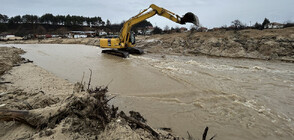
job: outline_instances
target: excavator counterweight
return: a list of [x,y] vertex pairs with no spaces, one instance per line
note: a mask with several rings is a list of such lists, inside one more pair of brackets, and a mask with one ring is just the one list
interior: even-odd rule
[[[138,48],[135,48],[135,36],[133,32],[131,32],[131,28],[136,24],[157,14],[158,15],[162,16],[174,22],[181,24],[192,23],[196,26],[199,26],[199,21],[197,16],[190,12],[186,13],[183,17],[181,17],[163,8],[157,6],[153,4],[151,4],[149,8],[145,9],[141,12],[135,16],[126,21],[121,29],[119,38],[104,39],[104,38],[100,39],[100,47],[103,48],[110,48],[110,50],[103,50],[102,53],[112,54],[115,55],[123,57],[128,57],[129,53],[134,54],[143,54],[142,50]],[[152,9],[149,11],[147,10]]]

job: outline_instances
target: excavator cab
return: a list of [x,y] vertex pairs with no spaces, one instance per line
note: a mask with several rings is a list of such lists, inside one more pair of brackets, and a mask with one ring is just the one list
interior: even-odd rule
[[134,32],[130,32],[129,40],[133,46],[135,43],[135,33]]

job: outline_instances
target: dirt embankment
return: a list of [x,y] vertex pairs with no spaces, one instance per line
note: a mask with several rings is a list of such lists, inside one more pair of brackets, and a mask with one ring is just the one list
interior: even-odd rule
[[9,47],[0,47],[0,76],[6,71],[10,70],[13,66],[14,65],[19,63],[23,60],[20,56],[20,54],[22,54],[26,52],[22,50],[17,48],[11,47],[13,48]]
[[209,32],[198,32],[190,33],[192,32],[160,35],[147,36],[143,37],[139,37],[137,42],[137,46],[144,48],[147,52],[152,53],[172,54],[187,55],[205,55],[227,57],[239,58],[270,59],[279,60],[294,61],[294,28],[287,28],[283,29],[278,29],[256,30],[227,31],[223,30]]
[[130,112],[130,116],[126,115],[122,112],[119,113],[118,108],[108,104],[108,102],[113,96],[107,94],[107,87],[102,87],[92,88],[87,84],[72,84],[65,80],[57,77],[43,69],[31,63],[21,64],[23,59],[18,55],[25,52],[20,49],[14,48],[0,47],[1,52],[0,55],[1,68],[5,68],[2,72],[8,74],[1,75],[0,92],[0,139],[106,139],[104,140],[121,139],[180,139],[168,132],[161,130],[152,128],[146,124],[146,120],[137,112]]

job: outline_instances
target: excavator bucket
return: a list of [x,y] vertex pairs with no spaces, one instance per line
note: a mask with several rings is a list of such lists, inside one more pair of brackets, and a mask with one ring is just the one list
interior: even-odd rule
[[186,13],[181,19],[181,24],[192,23],[196,26],[199,26],[199,20],[197,16],[190,12]]

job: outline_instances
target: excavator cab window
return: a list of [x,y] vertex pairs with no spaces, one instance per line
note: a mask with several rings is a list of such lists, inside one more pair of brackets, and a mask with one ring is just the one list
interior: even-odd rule
[[130,32],[130,38],[129,39],[132,44],[135,44],[135,33],[134,32]]

